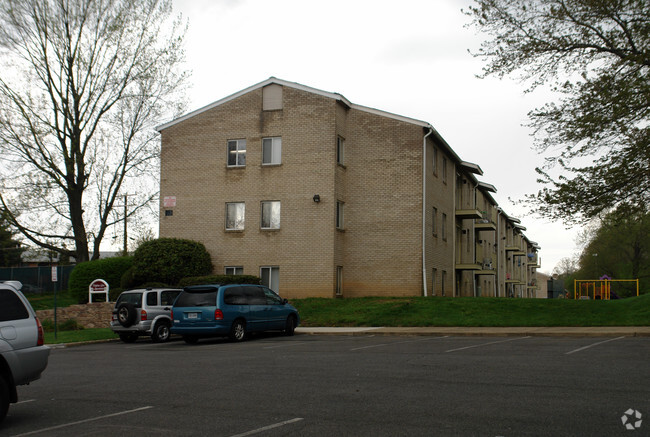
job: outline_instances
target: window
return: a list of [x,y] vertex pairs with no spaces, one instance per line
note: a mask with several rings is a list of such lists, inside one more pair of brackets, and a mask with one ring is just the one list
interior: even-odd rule
[[244,230],[245,220],[245,206],[244,202],[238,202],[234,203],[226,203],[226,230]]
[[444,296],[445,296],[446,291],[445,290],[446,274],[448,273],[444,270],[442,271],[441,282],[441,295]]
[[339,229],[343,229],[344,225],[344,202],[338,201],[337,201],[336,214],[336,228]]
[[225,274],[228,275],[243,275],[243,267],[241,266],[228,266],[226,267],[225,268]]
[[274,292],[270,289],[265,287],[262,289],[264,293],[266,300],[266,304],[269,305],[279,305],[283,304],[283,299],[281,298]]
[[261,203],[261,229],[280,229],[280,215],[281,203],[278,201],[265,201]]
[[158,304],[158,297],[157,292],[148,292],[146,298],[146,304],[149,306],[157,306]]
[[260,267],[260,276],[262,280],[262,285],[266,286],[277,293],[279,289],[279,267]]
[[435,207],[433,207],[432,214],[432,227],[433,235],[436,236],[437,236],[437,208]]
[[434,268],[432,270],[432,281],[431,296],[435,296],[436,294],[436,282],[437,270],[438,269]]
[[442,164],[442,179],[445,184],[447,181],[447,161],[446,157],[443,157]]
[[227,149],[228,155],[227,160],[227,164],[229,167],[246,166],[246,140],[229,140]]
[[434,145],[433,152],[432,164],[433,174],[436,175],[437,175],[437,166],[438,156],[437,158],[438,151],[436,147]]
[[9,321],[29,318],[29,313],[22,301],[12,290],[6,289],[0,289],[0,321]]
[[442,215],[442,228],[441,230],[442,234],[442,238],[445,242],[447,239],[447,216],[444,212]]
[[344,152],[345,140],[341,137],[337,137],[336,159],[338,164],[344,165]]
[[165,216],[173,216],[173,210],[165,210]]
[[180,293],[180,291],[172,290],[161,291],[161,305],[173,305],[174,302],[176,298]]
[[341,297],[342,293],[343,271],[343,266],[337,266],[336,275],[336,295]]
[[276,165],[281,164],[281,154],[282,144],[281,137],[275,137],[271,138],[264,138],[262,141],[262,165]]

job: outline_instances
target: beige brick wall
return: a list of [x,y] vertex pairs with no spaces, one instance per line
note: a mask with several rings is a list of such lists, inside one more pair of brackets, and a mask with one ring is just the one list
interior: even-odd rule
[[[284,86],[282,110],[262,112],[262,90],[258,89],[165,129],[162,133],[161,197],[176,196],[176,207],[161,208],[160,235],[202,241],[212,256],[215,272],[222,273],[225,266],[244,266],[244,273],[257,275],[261,266],[278,266],[280,270],[280,293],[285,297],[335,296],[336,266],[343,266],[343,295],[347,297],[369,295],[422,295],[421,226],[422,144],[424,132],[421,126],[347,107],[333,99]],[[430,236],[427,241],[427,264],[428,282],[434,265],[447,272],[447,296],[451,293],[453,276],[452,241]],[[453,224],[453,189],[429,172],[428,195],[448,217],[448,227]],[[271,231],[260,230],[260,203],[264,199],[281,201],[281,230]],[[262,137],[282,136],[282,165],[266,167],[261,165]],[[245,230],[240,232],[225,231],[225,202],[245,202]],[[230,139],[247,139],[246,167],[233,169],[226,166],[226,144]],[[345,139],[345,166],[336,164],[336,141],[338,136]],[[344,202],[344,230],[335,229],[336,201]],[[322,201],[316,203],[311,199],[318,193]],[[173,210],[173,216],[165,216],[164,209]],[[448,162],[450,175],[454,165]]]
[[[115,303],[111,302],[96,302],[86,304],[74,305],[57,309],[57,323],[60,324],[68,320],[72,319],[76,320],[78,324],[88,329],[95,328],[109,328],[113,310]],[[41,321],[48,320],[54,322],[54,309],[49,310],[42,310],[36,311],[37,316]]]

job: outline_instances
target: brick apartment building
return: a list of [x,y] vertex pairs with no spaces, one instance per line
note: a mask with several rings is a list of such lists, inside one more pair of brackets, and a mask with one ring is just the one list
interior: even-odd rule
[[534,296],[538,246],[524,236],[519,220],[507,216],[490,195],[496,188],[476,179],[483,173],[478,165],[462,161],[429,123],[354,104],[339,94],[326,92],[291,82],[271,78],[158,127],[161,137],[161,197],[160,236],[201,241],[212,255],[215,273],[254,274],[285,297],[428,296]]

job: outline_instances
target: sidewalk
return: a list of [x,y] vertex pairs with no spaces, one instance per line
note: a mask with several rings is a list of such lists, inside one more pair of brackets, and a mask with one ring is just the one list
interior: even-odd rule
[[299,327],[294,331],[298,334],[319,335],[409,335],[454,336],[533,336],[566,337],[650,337],[650,326],[633,326],[631,327]]

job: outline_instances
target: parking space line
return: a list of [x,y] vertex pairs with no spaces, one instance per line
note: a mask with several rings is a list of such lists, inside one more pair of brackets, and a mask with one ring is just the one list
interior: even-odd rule
[[28,400],[23,400],[16,403],[16,405],[27,403],[34,402],[37,400],[35,399],[26,399]]
[[401,341],[390,343],[384,343],[373,345],[366,346],[350,349],[350,351],[354,351],[373,348],[392,345],[401,344],[420,342],[426,341],[430,341],[436,339],[440,339],[450,337],[448,336],[443,336],[439,337],[433,337],[422,339],[415,340]]
[[271,349],[285,347],[290,347],[292,346],[305,344],[305,342],[283,342],[282,344],[278,344],[271,346],[266,346],[262,348],[264,349]]
[[514,341],[531,338],[530,336],[524,336],[526,337],[521,337],[513,338],[505,340],[491,342],[474,345],[460,348],[453,349],[445,351],[446,353],[464,350],[474,348],[490,345]]
[[606,340],[589,345],[564,353],[567,354],[567,355],[582,351],[590,348],[593,347],[606,343],[619,340],[625,338],[625,335],[620,337]]
[[304,420],[303,418],[295,418],[281,422],[264,427],[253,430],[243,433],[231,436],[232,437],[243,437],[252,435],[260,433],[265,431],[283,426]]
[[147,406],[139,408],[106,415],[82,420],[63,424],[38,430],[32,431],[25,433],[15,435],[12,437],[20,437],[37,434],[44,433],[55,430],[60,429],[67,427],[91,422],[104,419],[123,415],[137,412],[153,408],[153,406]]

